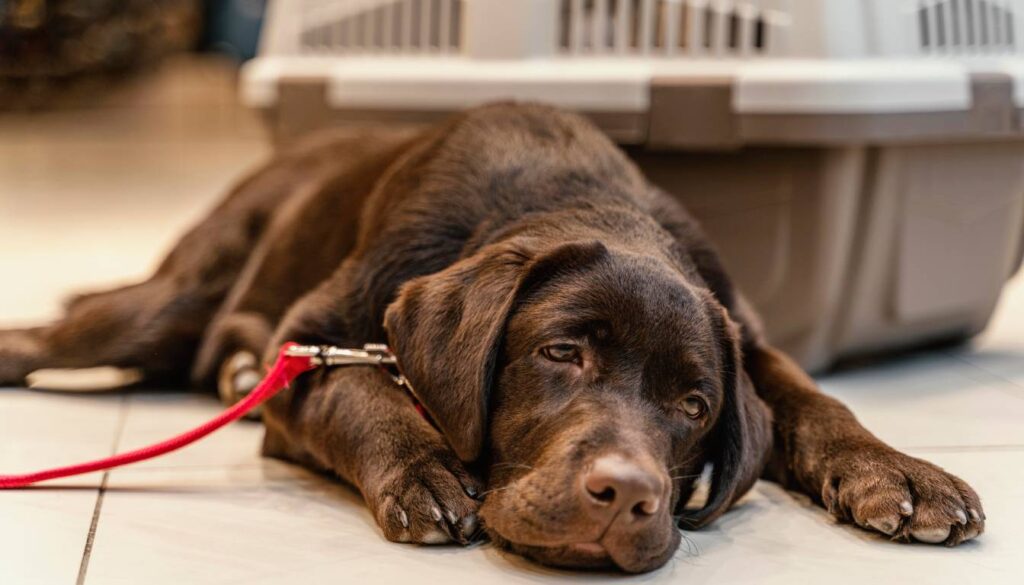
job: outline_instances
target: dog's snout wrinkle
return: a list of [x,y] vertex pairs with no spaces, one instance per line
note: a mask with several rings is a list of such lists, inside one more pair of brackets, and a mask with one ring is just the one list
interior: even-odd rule
[[583,497],[588,511],[592,516],[606,518],[610,521],[620,515],[632,520],[645,520],[657,513],[661,506],[663,482],[658,472],[621,455],[604,455],[595,460],[583,479]]

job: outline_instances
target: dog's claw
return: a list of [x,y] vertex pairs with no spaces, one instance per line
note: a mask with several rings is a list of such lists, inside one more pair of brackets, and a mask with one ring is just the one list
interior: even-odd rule
[[962,510],[957,510],[956,513],[959,524],[964,525],[968,522],[966,513]]
[[407,529],[409,526],[409,521],[407,513],[404,510],[400,509],[398,511],[400,523],[401,523],[403,527]]

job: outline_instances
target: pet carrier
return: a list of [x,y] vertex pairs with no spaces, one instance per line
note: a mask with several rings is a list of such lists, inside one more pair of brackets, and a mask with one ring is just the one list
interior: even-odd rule
[[1006,280],[1019,268],[1024,250],[1024,0],[294,0],[271,2],[258,58],[248,64],[243,75],[243,99],[263,111],[278,142],[323,124],[428,123],[469,106],[500,99],[537,100],[584,112],[628,150],[652,180],[682,200],[705,225],[741,287],[759,309],[772,339],[814,370],[846,356],[970,336],[984,328]]

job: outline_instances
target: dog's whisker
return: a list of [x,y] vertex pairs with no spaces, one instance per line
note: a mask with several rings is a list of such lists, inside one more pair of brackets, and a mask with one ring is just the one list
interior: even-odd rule
[[514,486],[511,483],[510,484],[497,488],[485,491],[480,494],[480,498],[492,493],[505,490]]
[[686,459],[681,463],[675,466],[671,467],[668,471],[670,474],[675,471],[689,466],[693,461],[695,461],[699,454],[694,454]]
[[481,523],[468,539],[471,546],[473,546],[484,543],[486,540],[486,533],[485,529]]
[[699,547],[697,543],[692,539],[685,534],[681,529],[680,534],[682,541],[686,545],[685,550],[686,555],[690,557],[695,557],[700,556],[701,552]]

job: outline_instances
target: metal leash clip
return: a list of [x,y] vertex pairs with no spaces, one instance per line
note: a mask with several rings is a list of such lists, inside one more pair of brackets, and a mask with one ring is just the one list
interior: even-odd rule
[[362,349],[349,349],[326,345],[317,346],[311,345],[293,345],[284,352],[288,356],[309,358],[313,365],[331,367],[365,365],[379,366],[391,377],[394,383],[411,391],[408,381],[398,370],[397,359],[386,344],[365,343]]
[[285,354],[294,357],[308,357],[314,365],[321,366],[382,365],[396,365],[395,355],[384,344],[365,344],[362,349],[349,349],[332,346],[295,345],[287,349]]

